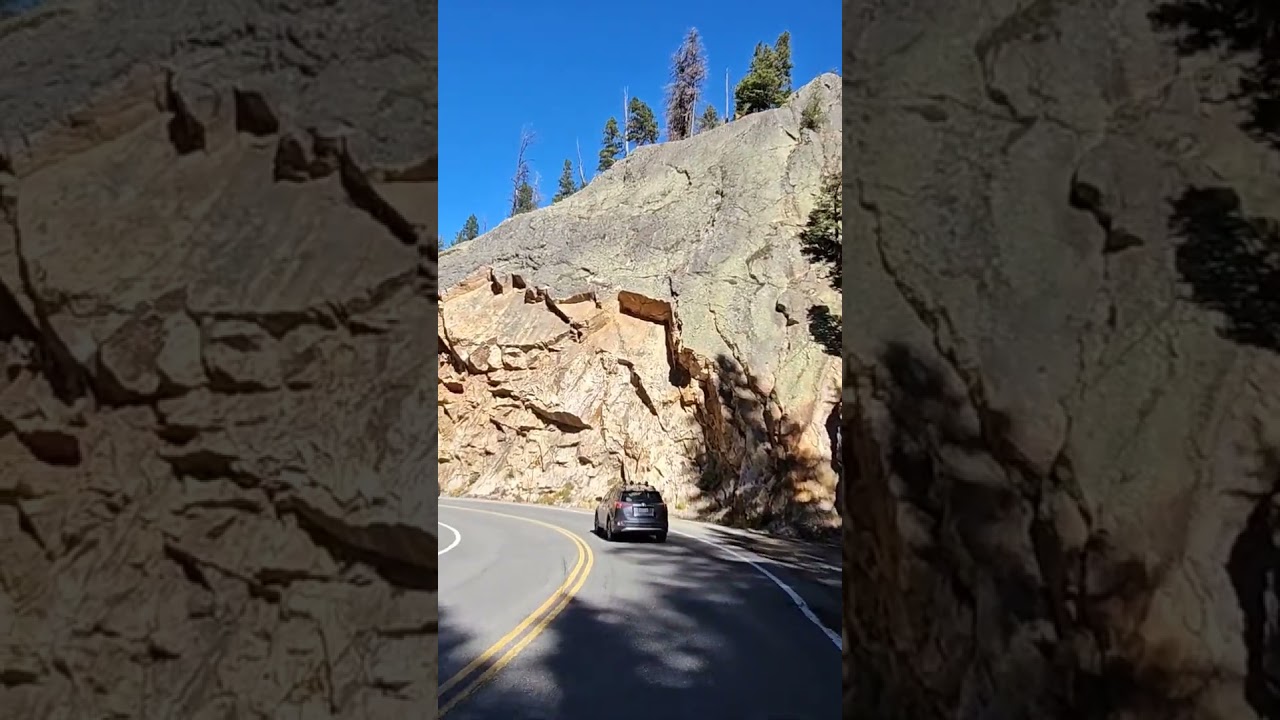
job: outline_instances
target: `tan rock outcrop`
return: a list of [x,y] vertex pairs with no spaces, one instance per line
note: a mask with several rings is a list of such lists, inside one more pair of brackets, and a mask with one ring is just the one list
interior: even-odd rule
[[[751,116],[684,141],[642,147],[566,200],[516,218],[441,255],[440,366],[440,467],[443,492],[573,503],[587,503],[618,480],[648,481],[663,489],[678,512],[788,530],[830,528],[837,524],[831,451],[839,393],[839,359],[825,353],[799,318],[811,307],[839,303],[825,276],[802,255],[797,237],[807,220],[825,173],[839,171],[839,91],[835,75],[824,75],[803,88],[788,106]],[[801,108],[815,97],[826,119],[818,130],[801,129]]]
[[[432,711],[436,692],[436,486],[430,482],[436,425],[429,415],[431,341],[424,324],[435,309],[433,232],[419,220],[435,214],[417,198],[434,198],[434,178],[400,179],[359,168],[360,162],[399,150],[360,133],[350,142],[315,133],[306,177],[280,177],[278,157],[310,116],[273,91],[279,76],[253,90],[228,81],[243,40],[263,51],[273,42],[253,35],[293,27],[301,49],[318,22],[351,26],[314,2],[299,15],[233,31],[187,26],[184,40],[220,51],[217,57],[174,57],[168,68],[142,64],[100,86],[82,72],[109,36],[119,45],[95,70],[106,71],[157,39],[143,30],[127,38],[99,25],[111,2],[60,6],[0,24],[6,59],[25,60],[32,72],[0,72],[0,113],[9,131],[0,224],[0,716],[17,718],[160,717],[402,718]],[[39,82],[38,44],[60,48],[78,37],[86,42],[58,97]],[[23,107],[9,91],[17,75],[43,100]],[[202,23],[239,22],[210,3]],[[338,71],[320,56],[309,58],[318,74]],[[393,32],[376,38],[379,48],[408,39]],[[176,15],[158,12],[154,24],[182,25]],[[401,3],[401,21],[417,16],[416,3]],[[343,85],[321,78],[306,93]]]
[[845,93],[854,112],[845,117],[847,219],[846,425],[846,718],[1075,718],[1235,720],[1278,716],[1277,635],[1276,450],[1280,445],[1280,374],[1274,217],[1280,216],[1280,162],[1245,103],[1229,102],[1251,57],[1190,52],[1202,43],[1249,51],[1249,38],[1274,38],[1275,13],[1270,3],[1130,2],[845,2],[845,18],[859,18],[855,36],[846,39]]

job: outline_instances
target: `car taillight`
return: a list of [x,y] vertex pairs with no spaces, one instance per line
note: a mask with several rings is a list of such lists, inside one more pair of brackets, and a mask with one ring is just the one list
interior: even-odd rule
[[625,503],[618,500],[615,504],[615,509],[624,509],[630,507],[630,503]]

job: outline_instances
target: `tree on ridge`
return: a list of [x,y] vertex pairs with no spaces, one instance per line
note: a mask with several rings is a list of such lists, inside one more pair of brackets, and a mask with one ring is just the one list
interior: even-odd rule
[[737,116],[741,117],[760,111],[781,107],[791,95],[791,77],[792,65],[789,32],[783,32],[772,47],[765,43],[758,43],[755,48],[748,72],[739,82],[734,91],[734,100]]
[[513,180],[510,215],[512,218],[516,215],[531,211],[537,208],[538,200],[535,182],[531,176],[531,171],[526,154],[534,139],[534,134],[527,129],[522,131],[517,156],[517,167]]
[[573,194],[579,189],[574,180],[572,160],[566,159],[563,165],[562,173],[559,180],[557,193],[553,196],[552,201],[553,204]]
[[647,144],[652,144],[658,141],[659,132],[657,120],[651,108],[637,97],[632,97],[629,102],[626,141],[635,143],[637,147]]
[[714,105],[707,104],[702,115],[698,118],[696,132],[700,133],[713,128],[717,127],[722,124],[721,120]]
[[473,239],[479,236],[480,232],[478,219],[475,214],[470,214],[466,220],[462,228],[455,236],[453,244],[455,246],[459,244]]
[[602,147],[599,153],[598,171],[602,172],[608,169],[617,161],[618,155],[623,152],[622,139],[618,126],[616,118],[609,117],[605,125],[602,141]]
[[707,59],[696,28],[691,28],[687,33],[683,42],[672,58],[672,81],[668,88],[666,111],[667,138],[670,142],[685,139],[694,134],[696,108],[707,74]]

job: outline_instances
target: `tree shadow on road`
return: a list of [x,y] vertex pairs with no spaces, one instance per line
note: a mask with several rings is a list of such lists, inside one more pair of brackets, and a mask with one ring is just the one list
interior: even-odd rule
[[[578,596],[511,665],[446,716],[447,720],[584,720],[607,716],[619,720],[662,718],[673,720],[826,720],[837,715],[839,706],[837,650],[795,610],[787,596],[759,573],[708,553],[698,541],[672,535],[666,543],[634,542],[607,543],[595,537],[587,537],[597,556],[597,568],[638,573],[627,583],[617,583],[607,603]],[[467,628],[449,627],[447,616],[441,629],[441,666],[461,667],[470,651]],[[448,599],[442,599],[442,614],[448,611]]]

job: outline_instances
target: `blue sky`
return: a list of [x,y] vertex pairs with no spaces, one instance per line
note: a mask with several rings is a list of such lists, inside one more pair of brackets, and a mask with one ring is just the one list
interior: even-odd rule
[[698,28],[710,65],[705,97],[723,116],[725,70],[730,73],[730,93],[747,68],[756,42],[773,42],[783,30],[790,30],[796,88],[824,71],[838,71],[841,59],[841,3],[836,0],[748,0],[708,2],[664,0],[616,5],[569,0],[534,3],[505,0],[446,0],[440,4],[439,124],[440,166],[439,204],[440,235],[449,243],[472,212],[491,229],[506,218],[521,129],[527,127],[537,135],[528,158],[541,179],[540,188],[545,204],[554,194],[565,158],[577,162],[575,140],[579,141],[587,178],[595,171],[604,123],[611,114],[621,120],[624,87],[650,105],[661,120],[664,90],[670,78],[670,59],[690,27]]

